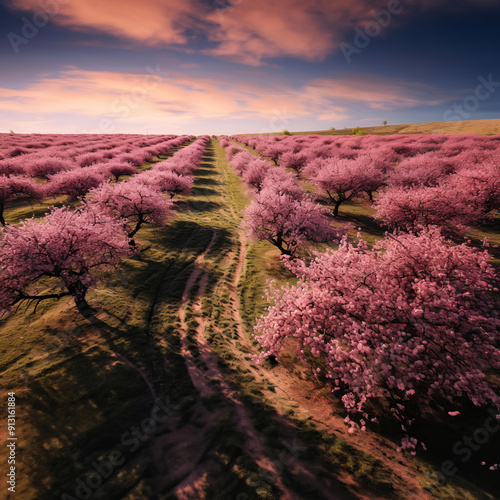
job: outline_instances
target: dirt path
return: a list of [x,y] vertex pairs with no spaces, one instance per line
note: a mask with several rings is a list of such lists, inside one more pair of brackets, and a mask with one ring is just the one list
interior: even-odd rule
[[[237,325],[238,336],[240,343],[249,349],[254,350],[251,342],[243,326],[243,321],[240,314],[239,308],[240,306],[238,292],[238,287],[244,268],[246,256],[247,244],[247,239],[244,231],[239,229],[239,252],[233,282],[229,287],[230,295],[234,305],[233,312],[233,317]],[[323,483],[316,478],[308,463],[295,456],[294,464],[295,473],[301,476],[327,499],[338,499],[347,497],[334,492],[334,486],[328,481]],[[279,384],[284,380],[288,379],[290,385],[296,384],[296,380],[294,380],[282,373],[278,376],[272,376],[270,372],[265,374],[267,380],[279,388]],[[256,375],[262,373],[252,367],[252,364],[242,360],[248,369]],[[285,395],[288,402],[297,401],[289,395],[286,391],[282,391]],[[296,443],[298,447],[305,448],[304,443],[298,442]]]
[[[235,456],[229,458],[225,468],[221,468],[220,449],[227,428],[227,434],[239,436],[240,453],[252,460],[257,483],[268,489],[267,493],[257,493],[259,485],[251,496],[241,492],[236,482],[224,496],[216,497],[222,500],[251,500],[259,498],[294,500],[309,498],[316,500],[342,500],[354,498],[372,500],[385,498],[360,487],[359,482],[341,466],[327,474],[305,451],[308,443],[299,439],[286,414],[287,408],[293,406],[295,415],[302,421],[313,420],[317,428],[340,437],[354,447],[380,460],[393,474],[393,483],[398,497],[412,500],[432,498],[421,489],[409,463],[395,451],[396,446],[368,432],[348,436],[344,421],[318,387],[302,373],[293,373],[281,364],[269,370],[250,362],[247,353],[257,354],[257,350],[245,328],[240,309],[238,286],[245,272],[248,244],[245,234],[239,227],[240,218],[229,196],[222,195],[223,203],[218,198],[219,208],[231,229],[220,229],[212,223],[213,212],[201,209],[196,220],[199,225],[203,221],[206,241],[208,227],[213,232],[209,241],[197,249],[198,254],[188,268],[177,310],[180,351],[196,396],[188,415],[176,411],[168,421],[168,430],[157,436],[151,444],[149,455],[154,457],[155,469],[150,485],[155,493],[185,500],[213,500],[207,493],[214,478],[218,478],[216,485],[231,484],[230,476],[241,473],[241,464]],[[262,406],[275,409],[277,413],[264,426],[238,390],[237,379],[220,364],[220,355],[206,338],[209,331],[217,332],[220,340],[230,351],[236,365],[262,385],[273,389],[262,389]],[[301,452],[295,453],[265,432],[266,425],[279,425],[279,421],[285,424],[279,435]],[[221,317],[203,312],[202,300],[218,301],[225,293],[229,298],[229,304],[221,302],[218,307],[222,307]],[[214,247],[223,238],[230,241],[229,254],[218,259]],[[204,178],[202,186],[211,186],[213,191],[225,193],[224,177],[216,181]],[[230,317],[234,324],[233,335],[225,334],[223,324]],[[148,322],[153,320],[157,300],[165,291],[159,290],[151,307]],[[190,213],[196,210],[196,199],[186,204]],[[301,485],[306,485],[312,493],[299,493]],[[184,250],[192,235],[186,234],[187,241],[180,245]],[[206,165],[204,175],[208,175],[210,167]],[[165,273],[166,279],[172,279],[169,273]],[[216,284],[210,283],[216,275]]]
[[[206,398],[215,394],[222,395],[226,403],[231,406],[231,412],[237,428],[244,434],[246,441],[246,449],[257,465],[267,473],[277,478],[276,485],[280,492],[280,497],[284,500],[299,500],[299,497],[292,492],[284,485],[277,467],[266,454],[264,440],[255,429],[249,416],[244,406],[239,400],[236,393],[232,390],[224,379],[224,375],[218,367],[210,346],[205,337],[205,319],[202,312],[201,301],[208,279],[208,273],[204,273],[200,265],[214,243],[216,236],[215,230],[212,239],[205,251],[196,259],[193,270],[186,284],[179,312],[181,323],[182,350],[191,379],[201,398]],[[202,365],[196,361],[188,346],[190,339],[188,339],[188,326],[185,321],[189,295],[192,288],[198,282],[198,288],[192,303],[192,311],[198,323],[195,340]],[[211,424],[217,419],[226,417],[225,405],[204,411],[205,427]],[[181,498],[188,498],[192,488],[187,479],[175,489],[175,493]],[[240,254],[241,263],[243,261],[244,247],[241,245]],[[201,475],[195,471],[194,475],[199,477]],[[239,329],[244,332],[240,324]],[[216,384],[210,383],[217,380]]]
[[249,347],[250,343],[244,329],[242,320],[239,309],[238,284],[240,281],[244,268],[247,246],[247,239],[244,231],[240,229],[238,232],[239,240],[239,252],[237,260],[237,264],[234,275],[233,281],[229,288],[230,298],[235,306],[233,316],[237,326],[238,336],[241,342]]
[[[180,231],[173,250],[158,267],[158,287],[151,290],[146,321],[148,356],[154,355],[155,344],[165,343],[165,350],[177,345],[182,376],[189,384],[189,396],[180,395],[170,415],[137,457],[137,463],[149,461],[152,465],[123,498],[177,498],[183,500],[309,500],[385,499],[390,497],[372,493],[341,465],[324,459],[322,443],[309,442],[309,435],[300,434],[296,422],[314,421],[317,429],[339,437],[354,447],[380,460],[392,474],[396,494],[390,498],[427,499],[408,463],[396,450],[393,444],[367,432],[349,436],[341,414],[335,412],[331,402],[303,372],[295,373],[281,365],[268,369],[253,363],[247,354],[258,354],[240,313],[239,284],[245,275],[248,245],[245,233],[239,228],[241,200],[234,185],[230,189],[227,168],[216,164],[213,144],[207,148],[206,159],[199,171],[193,195],[182,202]],[[138,372],[155,401],[156,397],[154,382],[162,372],[149,366],[148,373],[118,356],[119,361]],[[170,289],[169,282],[176,280],[176,299],[170,302],[171,312],[166,323],[159,322]],[[160,357],[148,360],[150,365],[169,361]],[[179,373],[166,366],[165,373]],[[245,392],[245,380],[253,386]],[[294,418],[289,418],[288,410],[292,407]],[[169,336],[176,339],[177,344],[172,344]]]

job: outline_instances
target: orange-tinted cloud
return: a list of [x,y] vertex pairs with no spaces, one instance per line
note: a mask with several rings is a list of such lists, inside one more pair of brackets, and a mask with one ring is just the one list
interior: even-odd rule
[[241,82],[229,88],[225,79],[197,78],[174,74],[162,75],[161,68],[158,75],[87,71],[71,68],[50,77],[43,77],[23,90],[0,88],[0,110],[33,113],[43,115],[53,113],[76,113],[84,115],[95,115],[109,113],[125,118],[143,116],[160,117],[164,120],[173,117],[178,120],[190,120],[199,118],[221,118],[263,116],[275,107],[286,107],[292,113],[303,114],[317,110],[309,108],[309,100],[300,98],[301,93],[288,88],[258,88]]
[[372,76],[354,76],[335,80],[322,79],[313,81],[304,88],[305,95],[315,96],[317,106],[321,107],[328,102],[355,102],[362,103],[372,109],[393,109],[410,108],[416,106],[435,106],[447,102],[450,98],[449,94],[444,94],[425,84],[391,80]]
[[[82,1],[72,0],[46,0],[48,5],[53,5],[52,11],[57,13],[52,16],[53,22],[62,25],[78,29],[92,29],[117,36],[126,38],[149,45],[170,44],[185,44],[189,41],[185,33],[186,27],[191,26],[196,21],[190,15],[196,11],[195,0],[149,0],[145,1],[127,0],[86,0]],[[41,11],[41,6],[39,0],[14,0],[13,6],[22,10],[35,11]]]
[[[206,53],[227,58],[251,65],[259,65],[263,59],[284,56],[298,57],[307,60],[322,59],[337,49],[342,42],[349,42],[353,35],[352,29],[373,19],[373,13],[387,8],[388,4],[399,0],[235,0],[229,2],[218,0],[211,2],[199,0],[145,0],[141,2],[134,0],[70,0],[44,0],[57,6],[58,13],[53,18],[53,22],[76,29],[95,30],[130,40],[148,46],[160,45],[182,47],[188,50],[194,33],[203,34],[212,45],[204,49]],[[390,29],[416,10],[426,9],[450,4],[450,0],[400,0],[402,13],[392,16],[393,20],[386,29]],[[25,10],[40,11],[40,0],[12,0],[13,7]],[[459,5],[468,4],[471,0],[462,0],[453,2],[454,9]],[[479,3],[491,0],[473,0]]]
[[262,123],[276,123],[276,116],[283,115],[299,120],[310,117],[331,122],[348,119],[355,109],[362,107],[376,109],[408,108],[420,105],[435,105],[447,99],[432,89],[420,85],[361,76],[339,79],[315,80],[300,88],[293,88],[280,82],[275,82],[262,87],[241,81],[229,85],[225,78],[199,78],[178,74],[164,74],[158,66],[143,74],[88,71],[71,68],[52,76],[43,76],[36,82],[23,89],[0,88],[0,113],[16,116],[19,121],[48,120],[53,116],[64,117],[63,121],[74,125],[73,129],[91,121],[99,128],[102,121],[111,120],[121,131],[126,124],[128,130],[147,124],[168,130],[173,125],[187,128],[198,122],[250,120],[258,120]]

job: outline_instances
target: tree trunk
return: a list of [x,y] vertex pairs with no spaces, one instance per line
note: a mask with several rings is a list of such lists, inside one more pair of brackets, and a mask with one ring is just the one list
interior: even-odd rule
[[[133,231],[128,234],[128,237],[131,238],[138,232],[142,225],[142,224],[144,221],[142,217],[139,217],[137,224]],[[135,247],[135,243],[131,245]]]
[[339,212],[339,208],[342,202],[342,200],[339,200],[335,202],[334,212],[334,216],[338,216]]
[[81,282],[77,282],[73,285],[68,285],[67,287],[69,292],[73,297],[78,310],[81,315],[88,320],[92,322],[95,317],[94,315],[95,311],[87,302],[85,297],[88,290]]
[[277,240],[277,246],[280,251],[281,251],[282,255],[287,255],[291,257],[293,256],[293,254],[289,249],[284,247],[284,242],[281,237],[278,237]]
[[89,305],[85,299],[76,299],[75,297],[75,302],[78,310],[81,315],[89,321],[94,318],[95,310]]
[[282,254],[283,255],[287,255],[291,257],[293,256],[293,253],[289,250],[282,247],[284,246],[280,246],[278,247]]
[[6,226],[6,224],[3,213],[4,211],[4,203],[2,202],[0,202],[0,223],[4,226]]

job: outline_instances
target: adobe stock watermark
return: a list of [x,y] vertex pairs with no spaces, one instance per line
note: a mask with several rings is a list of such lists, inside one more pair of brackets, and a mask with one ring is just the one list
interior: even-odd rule
[[150,416],[142,420],[140,424],[131,426],[120,436],[120,444],[101,458],[91,461],[91,470],[76,479],[72,493],[63,493],[60,498],[62,500],[84,500],[88,499],[102,486],[110,479],[119,472],[120,469],[133,454],[140,449],[142,445],[151,439],[154,435],[158,427],[168,419],[174,412],[180,408],[180,404],[173,404],[168,395],[164,400],[157,398],[150,414]]
[[500,431],[500,409],[494,410],[490,408],[488,411],[488,416],[482,426],[476,429],[470,434],[465,435],[451,447],[455,458],[443,461],[439,471],[428,475],[427,478],[431,483],[426,487],[432,490],[444,486],[450,477],[454,476],[458,471],[457,463],[459,458],[461,463],[467,463],[480,448],[488,442],[492,435]]
[[[353,39],[352,44],[344,42],[340,43],[340,47],[348,64],[352,63],[352,56],[361,54],[362,50],[369,46],[374,38],[380,35],[384,29],[390,25],[393,19],[393,16],[401,14],[404,10],[404,6],[400,0],[389,0],[385,8],[378,11],[372,10],[371,13],[373,20],[365,24],[363,28],[358,26],[354,28],[355,35]],[[414,0],[406,0],[410,3]]]
[[37,36],[41,28],[45,27],[60,11],[60,6],[68,3],[70,0],[39,0],[38,4],[41,9],[37,11],[29,18],[25,16],[21,17],[22,25],[18,33],[10,32],[6,35],[9,41],[15,54],[19,54],[20,50],[20,46],[28,44],[33,39]]
[[[289,467],[298,459],[300,452],[304,452],[306,448],[298,443],[295,437],[292,444],[282,439],[281,441],[284,447],[280,453],[279,460],[274,461],[271,463],[274,470],[269,471],[260,468],[259,473],[255,473],[251,475],[248,481],[248,485],[257,489],[260,488],[265,488],[266,486],[275,484],[276,478],[282,475],[285,467]],[[239,493],[236,498],[236,500],[251,500],[249,496],[245,493]]]
[[296,116],[288,114],[287,109],[284,107],[282,111],[275,109],[272,110],[272,116],[269,121],[268,126],[259,130],[256,134],[263,135],[271,135],[282,131],[287,128],[291,122]]
[[81,133],[90,134],[110,134],[115,132],[117,127],[115,122],[120,118],[128,118],[133,111],[149,96],[153,90],[157,88],[162,80],[171,74],[163,72],[159,63],[155,67],[147,66],[139,84],[131,88],[129,92],[122,95],[113,100],[110,104],[110,113],[102,117],[95,129],[85,130]]
[[474,112],[478,110],[482,102],[488,100],[495,92],[498,87],[500,87],[500,81],[493,81],[493,75],[491,74],[486,78],[479,76],[478,80],[479,83],[471,94],[466,97],[462,102],[453,104],[443,115],[444,121],[451,121],[464,120],[470,118]]

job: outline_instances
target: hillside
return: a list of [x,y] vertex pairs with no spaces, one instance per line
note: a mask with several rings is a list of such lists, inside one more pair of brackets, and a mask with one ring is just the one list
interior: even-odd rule
[[368,134],[383,135],[396,134],[470,134],[493,135],[500,134],[500,119],[490,119],[488,120],[473,120],[423,123],[392,125],[383,126],[363,127],[321,131],[297,132],[292,132],[292,135],[306,135],[310,134],[327,135],[352,135],[355,130],[360,130]]

